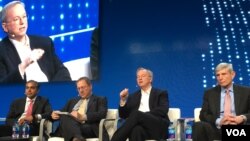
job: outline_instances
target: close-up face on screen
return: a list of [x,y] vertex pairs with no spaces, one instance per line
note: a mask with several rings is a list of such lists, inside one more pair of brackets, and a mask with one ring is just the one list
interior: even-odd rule
[[24,82],[30,80],[35,80],[39,82],[74,81],[83,76],[86,76],[92,79],[97,79],[98,65],[98,51],[97,53],[98,37],[99,4],[99,0],[38,0],[40,1],[32,0],[13,1],[3,0],[0,3],[1,18],[0,45],[0,83],[15,83]]

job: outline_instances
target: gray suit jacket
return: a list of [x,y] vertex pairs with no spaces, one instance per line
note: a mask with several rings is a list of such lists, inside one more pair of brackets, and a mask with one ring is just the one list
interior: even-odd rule
[[[221,89],[220,85],[205,91],[203,99],[203,103],[201,112],[200,113],[200,117],[201,121],[205,121],[210,123],[215,126],[215,122],[216,120],[220,115],[220,97]],[[245,115],[247,118],[247,122],[250,123],[250,87],[242,86],[234,84],[233,87],[234,94],[235,106],[236,115]]]

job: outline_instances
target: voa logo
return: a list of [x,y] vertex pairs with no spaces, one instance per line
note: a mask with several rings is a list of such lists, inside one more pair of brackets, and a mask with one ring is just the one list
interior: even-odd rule
[[246,133],[244,129],[226,129],[227,136],[232,136],[230,135],[235,136],[246,136]]

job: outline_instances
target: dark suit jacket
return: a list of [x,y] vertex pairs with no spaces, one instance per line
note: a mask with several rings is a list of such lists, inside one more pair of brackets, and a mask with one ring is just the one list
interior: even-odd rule
[[[6,119],[6,124],[12,126],[21,116],[24,112],[25,109],[26,97],[22,98],[20,98],[13,101],[11,105],[8,113]],[[40,96],[37,96],[36,100],[35,101],[33,106],[32,113],[33,116],[37,114],[41,114],[42,118],[46,118],[49,119],[52,111],[52,109],[48,99]],[[31,125],[37,128],[38,129],[34,132],[38,134],[39,124],[35,118],[34,119]]]
[[[37,61],[41,69],[45,74],[48,78],[49,81],[66,81],[71,80],[71,78],[69,72],[65,66],[64,66],[55,53],[54,46],[52,41],[49,37],[35,36],[30,35],[29,37],[30,41],[30,45],[31,49],[40,48],[44,50],[45,52],[41,59]],[[18,64],[20,64],[21,60],[19,56],[17,51],[14,46],[11,42],[8,37],[5,37],[0,43],[0,82],[6,82],[4,83],[15,82],[26,82],[22,78],[19,72],[18,68]]]
[[[98,137],[99,124],[100,120],[106,118],[107,110],[107,101],[106,97],[97,96],[93,95],[91,95],[88,102],[86,116],[87,114],[87,121],[84,123],[89,124],[90,124],[97,137]],[[78,98],[74,98],[68,101],[64,108],[61,110],[64,111],[71,112],[76,104],[80,99],[80,97],[76,97]]]
[[[202,109],[200,113],[200,117],[201,121],[205,121],[210,123],[215,126],[215,122],[216,120],[220,115],[220,97],[221,89],[220,85],[205,91],[203,101]],[[250,87],[248,87],[237,85],[234,84],[233,87],[234,95],[235,107],[236,115],[244,115],[247,117],[247,121],[249,124],[250,120]]]
[[[169,108],[169,104],[168,95],[167,91],[159,90],[161,89],[152,88],[150,94],[149,101],[149,105],[150,111],[149,113],[155,116],[160,118],[168,123],[169,123],[169,118],[167,115]],[[134,93],[130,95],[129,96],[126,103],[124,107],[120,107],[119,105],[119,115],[120,117],[125,119],[134,111],[139,109],[141,97],[141,90],[139,90]]]

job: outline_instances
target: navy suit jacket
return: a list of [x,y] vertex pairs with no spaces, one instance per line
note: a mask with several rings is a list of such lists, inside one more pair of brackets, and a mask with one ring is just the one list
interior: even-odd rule
[[[220,103],[221,93],[221,89],[220,85],[205,91],[203,99],[203,103],[201,112],[200,113],[200,117],[201,121],[205,121],[210,123],[215,126],[215,122],[216,120],[220,115]],[[236,115],[244,115],[247,117],[247,121],[249,124],[250,120],[250,87],[241,86],[239,85],[233,84],[234,98]]]
[[[11,125],[13,125],[15,121],[17,121],[21,116],[24,112],[25,109],[26,97],[21,98],[17,99],[12,102],[8,113],[6,119],[6,124]],[[33,106],[32,113],[32,115],[41,114],[42,118],[50,118],[50,117],[52,110],[51,106],[48,99],[40,96],[37,96]]]
[[[17,99],[12,102],[8,113],[6,119],[6,125],[11,126],[19,119],[24,112],[25,110],[26,97],[21,98]],[[49,119],[52,112],[52,109],[48,99],[40,96],[37,96],[33,106],[32,113],[33,116],[37,114],[41,114],[42,118],[44,118]],[[33,119],[33,122],[29,125],[31,125],[31,134],[34,135],[38,135],[39,131],[39,127],[40,123],[34,118]]]
[[[169,109],[169,104],[168,95],[167,91],[161,90],[160,89],[152,88],[150,94],[149,101],[149,105],[150,111],[149,113],[169,123],[169,118],[167,114]],[[139,90],[134,93],[130,95],[129,96],[125,105],[126,106],[120,107],[119,105],[119,115],[120,117],[125,119],[134,111],[139,109],[141,97],[141,90]]]
[[[38,60],[38,63],[41,69],[45,74],[47,77],[49,81],[70,81],[71,79],[68,69],[64,66],[57,56],[55,52],[54,47],[52,40],[48,37],[36,36],[29,35],[31,49],[40,48],[44,50],[45,52],[40,60]],[[18,64],[20,64],[21,60],[16,49],[8,37],[5,37],[0,43],[0,82],[10,83],[11,82],[26,82],[22,78],[19,72],[18,68]]]
[[[106,118],[107,110],[107,101],[106,97],[96,96],[92,94],[89,98],[89,103],[88,101],[86,116],[87,114],[87,121],[85,123],[90,125],[94,132],[95,132],[96,136],[98,136],[98,133],[100,120]],[[71,112],[76,104],[81,98],[79,97],[75,98],[74,98],[70,100],[69,100],[62,110],[62,111]]]

